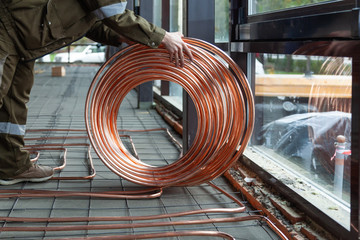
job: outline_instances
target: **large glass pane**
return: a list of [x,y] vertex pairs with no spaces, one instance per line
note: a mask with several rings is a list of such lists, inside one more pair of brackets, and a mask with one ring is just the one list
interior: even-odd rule
[[291,8],[298,7],[315,4],[325,2],[333,2],[335,1],[323,0],[249,0],[249,15],[253,14],[262,13],[280,10]]
[[160,0],[154,0],[153,5],[154,3],[153,12],[153,23],[157,26],[161,26],[162,22],[162,1]]
[[84,37],[76,42],[66,47],[60,49],[44,56],[36,60],[38,62],[47,62],[68,63],[97,63],[102,64],[106,59],[106,46],[100,44],[88,39]]
[[227,42],[229,41],[229,1],[227,0],[215,0],[215,41],[216,43]]
[[[251,148],[264,157],[265,161],[271,160],[275,167],[266,170],[275,174],[287,185],[342,225],[349,229],[350,219],[349,205],[350,206],[351,123],[351,85],[352,81],[351,72],[351,58],[336,58],[312,56],[277,55],[271,54],[256,54],[255,102],[256,118]],[[263,162],[258,162],[265,168],[271,166]],[[280,173],[279,169],[286,169]]]
[[172,32],[177,31],[182,32],[183,28],[183,3],[182,1],[174,0],[170,0],[170,31]]

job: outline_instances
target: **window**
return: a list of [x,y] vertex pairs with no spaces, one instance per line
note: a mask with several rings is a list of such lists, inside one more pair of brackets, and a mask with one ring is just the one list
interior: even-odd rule
[[336,237],[349,239],[358,238],[359,214],[359,191],[358,158],[359,112],[356,106],[350,104],[358,101],[359,63],[360,33],[353,29],[359,29],[357,1],[349,0],[319,1],[281,1],[249,0],[251,1],[232,2],[231,17],[233,24],[231,28],[231,53],[246,72],[251,83],[255,97],[256,120],[250,150],[245,152],[250,164],[269,183],[277,182],[273,187],[308,216]]
[[229,1],[227,0],[215,0],[215,43],[229,42]]
[[157,26],[161,26],[162,16],[162,11],[161,13],[162,9],[161,7],[162,1],[160,0],[154,0],[153,15],[153,23]]
[[255,14],[269,12],[273,11],[286,9],[304,6],[309,5],[314,5],[318,3],[327,2],[332,2],[328,0],[250,0],[249,3],[249,14]]
[[174,0],[170,0],[170,31],[178,31],[182,32],[183,26],[183,2],[181,1]]
[[[252,148],[263,156],[274,161],[275,165],[284,167],[287,171],[283,172],[280,180],[313,204],[348,230],[350,229],[350,176],[351,150],[351,93],[352,89],[351,64],[351,58],[340,58],[313,56],[304,56],[277,54],[256,54],[255,97],[256,121],[252,141]],[[265,168],[270,165],[260,163],[268,172],[273,170]]]
[[[168,18],[169,22],[169,31],[171,32],[178,31],[183,32],[184,24],[184,17],[187,15],[184,11],[185,6],[184,1],[169,0],[169,2],[165,1],[163,2],[156,0],[154,3],[154,17],[160,25],[162,21],[161,16],[161,8],[169,8],[169,14]],[[215,7],[215,22],[210,24],[215,24],[215,43],[227,43],[229,40],[229,0],[214,0]],[[154,84],[156,92],[168,102],[170,102],[177,110],[182,111],[182,107],[183,89],[180,85],[172,82],[168,82],[157,80]],[[212,14],[210,19],[214,18]],[[165,24],[167,27],[167,23],[165,20]]]
[[310,16],[333,13],[346,12],[352,9],[357,9],[356,1],[352,0],[248,0],[247,3],[248,5],[246,11],[245,9],[238,12],[239,16],[232,20],[239,21],[243,23],[261,22],[265,21],[279,19],[277,20],[284,19],[294,17],[299,17]]

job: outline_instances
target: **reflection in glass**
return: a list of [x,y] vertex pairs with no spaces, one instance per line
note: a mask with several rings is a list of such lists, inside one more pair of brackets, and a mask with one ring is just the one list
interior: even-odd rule
[[[256,116],[252,142],[253,148],[265,154],[270,158],[285,166],[298,175],[302,182],[306,180],[324,191],[335,202],[345,206],[349,204],[350,200],[351,120],[351,58],[336,58],[308,56],[256,54],[255,102]],[[338,214],[338,221],[345,226],[349,220],[349,216],[342,216]]]
[[275,0],[249,0],[249,14],[253,14],[262,13],[280,10],[291,8],[298,7],[315,4],[317,3],[328,2],[332,2],[328,0]]

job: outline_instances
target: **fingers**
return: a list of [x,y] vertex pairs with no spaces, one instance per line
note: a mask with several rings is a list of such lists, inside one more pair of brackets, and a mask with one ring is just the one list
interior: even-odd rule
[[170,57],[170,62],[174,62],[176,67],[183,67],[184,65],[184,55],[182,50],[174,49],[174,51],[169,51]]
[[183,56],[181,60],[181,54],[182,56],[181,52],[176,54],[178,55],[175,57],[175,66],[178,67],[179,67],[179,57],[180,59],[180,66],[183,67],[184,65],[184,64]]
[[177,68],[178,67],[184,67],[185,61],[185,54],[187,55],[190,61],[193,61],[193,57],[191,52],[185,43],[184,43],[181,45],[176,49],[175,49],[173,53],[170,53],[170,60],[174,62]]
[[191,52],[186,43],[182,40],[183,35],[181,33],[177,32],[172,33],[166,32],[165,36],[162,42],[164,44],[170,55],[170,61],[175,63],[176,67],[183,67],[185,62],[185,58],[184,53],[188,56],[191,61],[193,61],[193,57]]
[[189,58],[191,62],[192,61],[194,60],[193,57],[193,56],[190,50],[186,44],[184,46],[184,51]]
[[171,53],[170,51],[170,62],[175,62],[175,66],[178,67],[179,65],[179,58],[177,53],[175,52],[176,53]]

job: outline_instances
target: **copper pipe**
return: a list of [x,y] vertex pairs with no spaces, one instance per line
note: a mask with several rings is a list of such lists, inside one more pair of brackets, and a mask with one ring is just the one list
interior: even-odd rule
[[[114,199],[142,199],[157,198],[162,195],[162,189],[156,188],[141,190],[133,191],[118,191],[96,192],[84,192],[62,191],[38,190],[0,190],[0,198],[27,197],[70,197],[68,196],[74,197],[78,196],[87,197],[111,198]],[[50,219],[37,219],[37,221],[53,221]],[[8,221],[15,221],[16,219],[8,219],[1,217],[0,218]],[[34,220],[24,218],[20,218],[26,221],[33,222]],[[66,221],[66,219],[61,219],[56,222],[62,221]]]
[[235,222],[256,220],[260,220],[266,221],[269,225],[278,235],[282,239],[288,239],[269,219],[261,215],[253,215],[249,216],[220,218],[193,220],[175,221],[167,222],[169,221],[159,222],[133,223],[127,224],[110,224],[88,225],[79,225],[57,226],[51,227],[47,226],[43,227],[2,227],[0,231],[24,231],[28,232],[35,231],[68,231],[91,230],[103,230],[116,229],[137,228],[158,227],[171,226],[192,225],[205,224],[222,223]]
[[[78,139],[88,139],[88,138],[87,134],[86,136],[71,136],[51,137],[28,137],[23,140],[27,141],[45,140],[59,140]],[[28,145],[30,146],[26,146],[23,148],[29,150],[29,152],[34,153],[35,153],[38,155],[33,159],[30,160],[34,162],[37,161],[39,159],[40,153],[37,151],[34,150],[64,150],[62,149],[47,149],[41,148],[43,149],[37,148],[40,146],[38,145]],[[121,134],[120,137],[128,138],[131,146],[132,146],[132,150],[134,153],[136,158],[139,158],[132,139],[130,135],[125,135]],[[53,168],[55,169],[53,170],[59,170],[57,169]],[[58,144],[56,145],[60,145],[62,144]],[[65,148],[64,148],[64,149],[68,150]],[[67,145],[70,146],[72,145]]]
[[[60,150],[64,151],[63,162],[61,166],[56,167],[52,168],[56,171],[64,169],[66,165],[67,159],[67,147],[82,146],[87,146],[88,148],[87,154],[88,152],[89,163],[91,171],[90,175],[81,177],[77,176],[71,177],[52,177],[51,180],[86,180],[93,179],[96,175],[96,171],[93,164],[91,153],[91,148],[90,144],[82,143],[67,143],[69,144],[61,143],[48,143],[44,144],[25,145],[24,149],[25,149],[32,153],[36,153],[38,155],[33,159],[31,159],[32,163],[38,160],[40,155],[39,151]],[[180,149],[182,148],[181,144],[175,139],[167,128],[154,128],[156,129],[138,130],[120,129],[119,132],[144,132],[161,131],[165,131],[170,138],[178,147]],[[88,136],[63,136],[61,137],[28,137],[24,139],[25,141],[44,140],[72,139],[81,139],[88,138]],[[31,129],[26,132],[86,132],[86,130],[80,129]],[[139,158],[134,144],[132,140],[131,136],[121,134],[120,137],[128,137],[136,158]]]
[[[43,227],[2,227],[0,231],[66,231],[112,229],[139,228],[153,227],[170,226],[185,225],[202,224],[217,223],[234,222],[255,220],[266,221],[271,228],[276,232],[281,239],[287,239],[287,237],[267,218],[261,215],[251,215],[253,216],[232,217],[194,220],[153,222],[122,224],[81,225],[72,226],[57,226],[51,227],[47,226]],[[128,221],[149,220],[178,217],[208,213],[240,213],[245,211],[245,206],[240,201],[212,183],[207,183],[212,187],[219,191],[239,205],[239,207],[233,208],[218,208],[194,210],[167,214],[143,216],[130,216],[108,217],[79,217],[57,218],[34,218],[12,217],[0,217],[0,221],[15,222],[85,222],[108,221]],[[14,191],[23,192],[30,192],[42,194],[43,190],[0,190],[3,193]],[[142,239],[151,238],[152,234],[145,234]],[[126,239],[133,239],[132,236],[122,236]],[[64,192],[63,196],[67,196],[68,192]],[[79,195],[74,194],[73,196],[83,196],[80,193]],[[88,195],[94,196],[92,192]],[[54,193],[58,193],[58,191],[53,191]],[[46,196],[51,196],[51,194],[47,194]],[[141,239],[139,235],[137,239]],[[61,196],[61,194],[56,196]]]
[[[252,94],[247,81],[243,73],[233,61],[221,50],[203,41],[185,38],[194,56],[194,62],[186,61],[184,68],[177,68],[169,63],[168,54],[165,49],[150,49],[141,45],[133,45],[117,53],[100,68],[89,89],[85,107],[86,126],[91,143],[98,156],[109,169],[118,175],[128,180],[142,185],[163,187],[172,186],[195,185],[210,181],[225,172],[239,157],[243,152],[249,140],[253,128],[254,116],[254,106]],[[166,166],[157,167],[146,164],[132,156],[125,148],[119,137],[116,123],[121,103],[128,92],[138,85],[150,81],[159,79],[179,83],[191,97],[195,105],[198,118],[198,128],[192,148],[175,162]]]
[[[40,147],[38,148],[31,148],[32,150],[43,151],[55,150],[62,151],[64,152],[63,161],[62,165],[55,167],[53,167],[54,172],[55,171],[62,170],[65,168],[66,164],[66,162],[67,148],[62,147],[56,148],[55,147],[51,148]],[[39,158],[40,156],[40,152],[38,152],[37,158],[31,159],[32,162],[36,162]],[[23,148],[26,149],[26,148],[27,147]]]
[[[90,240],[126,240],[147,239],[151,239],[169,237],[191,236],[198,236],[219,237],[225,239],[231,240],[235,240],[235,238],[228,234],[223,232],[213,231],[177,231],[173,232],[156,233],[144,234],[125,235],[107,236],[90,237],[82,238],[71,238],[71,240],[85,240],[83,239]],[[57,238],[57,240],[67,240],[70,238]]]
[[[217,223],[234,222],[254,220],[266,221],[273,230],[283,239],[287,239],[287,237],[267,218],[261,215],[254,215],[252,216],[221,218],[194,220],[163,222],[154,222],[123,224],[84,225],[69,226],[43,227],[2,227],[0,231],[65,231],[88,230],[136,228],[185,225]],[[219,191],[239,205],[239,207],[233,208],[216,208],[179,212],[166,214],[143,216],[130,216],[108,217],[79,217],[57,218],[35,218],[13,217],[0,217],[0,221],[15,222],[85,222],[108,221],[128,221],[149,220],[178,217],[192,215],[208,213],[240,213],[245,211],[245,206],[238,200],[222,189],[211,183],[207,183],[212,187]],[[112,197],[119,198],[118,192],[89,193],[75,193],[56,191],[30,190],[0,190],[0,193],[8,193],[17,192],[17,194],[7,194],[6,197],[22,197],[35,196],[48,197],[55,196],[59,197],[70,196],[87,196]],[[141,192],[153,191],[157,189],[149,189],[151,190],[129,191],[122,191],[123,194],[135,194]],[[143,239],[150,238],[151,234],[142,235]],[[134,239],[130,236],[122,236],[126,239]],[[137,239],[141,239],[139,235]],[[111,195],[114,193],[116,196]]]
[[36,226],[28,227],[2,227],[0,231],[24,231],[28,232],[35,231],[68,231],[91,230],[104,230],[115,229],[138,228],[158,227],[171,226],[194,225],[203,224],[222,223],[235,222],[257,220],[266,220],[265,216],[259,215],[251,215],[249,216],[235,217],[206,219],[192,220],[174,221],[152,222],[129,223],[119,224],[110,224],[88,225],[78,225],[56,226],[42,226],[34,227]]
[[39,152],[34,149],[32,149],[28,151],[30,152],[28,153],[32,154],[36,154],[35,158],[30,159],[32,160],[30,161],[35,162],[39,159],[40,156],[40,152]]
[[[67,148],[63,148],[66,147],[83,146],[87,147],[87,152],[89,161],[90,169],[91,170],[90,175],[86,176],[78,177],[79,176],[69,177],[52,177],[51,180],[86,180],[93,179],[96,175],[96,171],[93,164],[91,153],[91,145],[86,143],[73,143],[69,144],[59,143],[46,143],[48,144],[27,145],[25,145],[24,149],[31,151],[37,150],[41,151],[48,150],[62,150],[64,151],[63,164],[60,166],[53,168],[56,172],[56,170],[61,170],[65,168],[67,159],[66,156],[67,152]],[[36,159],[31,160],[34,161],[38,159]]]
[[[165,131],[175,145],[180,149],[182,149],[182,146],[170,132],[167,128],[156,128],[152,129],[140,130],[120,129],[117,131],[122,132],[146,132],[161,131]],[[45,140],[78,139],[88,139],[88,135],[84,136],[71,136],[49,137],[27,137],[23,140],[28,141]],[[86,130],[84,129],[30,129],[26,131],[29,132],[86,132]],[[39,158],[40,153],[34,150],[38,150],[40,146],[45,146],[44,144],[40,145],[36,144],[38,145],[26,145],[25,149],[26,149],[31,153],[36,153],[37,155],[34,159],[30,159],[34,162],[38,160]],[[119,137],[123,137],[128,138],[131,146],[136,158],[139,159],[139,157],[135,147],[132,139],[130,135],[120,134],[119,133]],[[70,144],[66,146],[75,146],[77,145]],[[61,144],[59,144],[55,144],[51,146],[57,146]],[[55,168],[54,168],[54,170],[60,170]],[[48,143],[46,146],[50,146]],[[51,150],[55,150],[57,149],[53,149]]]
[[45,138],[39,137],[33,137],[29,138],[31,137],[24,138],[25,141],[33,141],[45,139],[48,140],[57,140],[74,139],[88,139],[88,136],[63,136],[59,137],[43,137]]
[[[127,221],[146,220],[166,218],[179,217],[183,216],[200,214],[209,213],[240,213],[246,210],[245,206],[239,200],[220,188],[213,184],[209,182],[206,183],[236,203],[240,207],[232,208],[215,208],[196,210],[166,214],[146,216],[141,216],[135,217],[131,216],[119,217],[88,217],[66,218],[22,218],[0,217],[0,220],[5,221],[17,221],[38,222],[61,222],[96,221]],[[58,196],[70,196],[69,192],[74,195],[71,196],[91,196],[92,193],[86,193],[55,191],[33,190],[22,190],[0,190],[0,198],[5,198],[25,196],[29,196],[33,197],[40,196],[47,196],[51,197]],[[122,194],[135,194],[147,192],[156,191],[157,187],[152,189],[149,189],[133,191],[121,191]],[[115,193],[120,193],[117,191],[115,192],[104,192],[108,194]],[[15,193],[17,194],[10,194],[2,196],[1,194],[10,193]],[[45,191],[48,195],[43,194]]]
[[55,132],[53,131],[60,132],[86,132],[86,130],[82,129],[60,129],[56,128],[58,129],[28,129],[27,128],[26,133],[33,132]]

